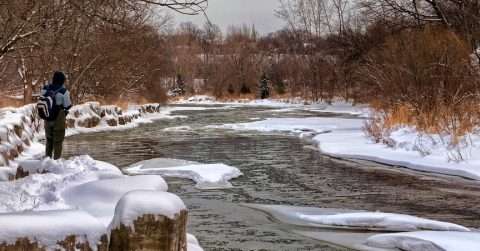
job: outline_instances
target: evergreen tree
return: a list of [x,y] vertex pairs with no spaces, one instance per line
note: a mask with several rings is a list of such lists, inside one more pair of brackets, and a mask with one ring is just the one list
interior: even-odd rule
[[261,99],[264,99],[269,98],[270,94],[270,89],[268,83],[268,79],[266,75],[267,74],[263,74],[261,79],[260,82],[260,88],[259,86],[260,95],[259,95]]
[[177,75],[176,86],[175,91],[176,95],[182,96],[185,95],[186,91],[185,90],[185,83],[181,74],[179,74]]

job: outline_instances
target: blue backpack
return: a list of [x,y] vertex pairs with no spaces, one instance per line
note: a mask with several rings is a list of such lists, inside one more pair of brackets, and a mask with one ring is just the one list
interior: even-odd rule
[[39,117],[43,119],[49,121],[54,121],[57,117],[59,113],[60,109],[60,108],[61,107],[56,104],[56,95],[59,93],[65,93],[66,91],[67,90],[63,87],[58,88],[60,89],[54,90],[52,86],[51,85],[46,87],[46,93],[40,97],[38,101],[36,106],[38,113]]

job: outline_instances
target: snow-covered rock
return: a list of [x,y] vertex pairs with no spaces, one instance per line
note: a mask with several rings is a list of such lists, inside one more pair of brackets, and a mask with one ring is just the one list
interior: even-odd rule
[[82,184],[97,180],[106,179],[123,176],[118,168],[94,160],[87,156],[81,156],[66,160],[62,160],[54,161],[50,159],[46,159],[41,161],[29,161],[27,165],[31,165],[30,170],[37,170],[37,167],[45,172],[36,173],[24,178],[14,181],[0,182],[0,213],[8,213],[31,210],[37,211],[44,210],[54,210],[71,208],[71,206],[67,205],[61,195],[63,191],[72,187]]
[[159,191],[147,190],[137,190],[125,194],[116,205],[114,217],[109,227],[111,229],[116,229],[121,225],[134,227],[134,221],[139,218],[145,215],[164,216],[172,220],[174,220],[181,212],[186,210],[186,207],[182,200],[177,196],[171,193]]
[[167,177],[174,177],[191,179],[197,183],[196,187],[200,189],[209,189],[228,188],[233,185],[228,181],[242,175],[239,169],[223,164],[204,164],[193,162],[188,162],[180,160],[162,159],[154,159],[138,163],[127,169],[126,172],[136,175],[141,174],[155,174]]
[[[25,160],[18,162],[31,174],[24,178],[7,182],[0,182],[0,212],[5,214],[0,214],[0,250],[4,245],[15,250],[33,250],[38,246],[47,250],[58,250],[67,244],[78,249],[65,248],[61,250],[96,250],[99,240],[102,240],[102,250],[123,250],[137,250],[141,247],[149,247],[141,250],[185,250],[187,245],[186,234],[187,212],[182,200],[175,195],[166,192],[168,187],[161,176],[124,176],[117,167],[107,163],[93,160],[88,155],[65,160]],[[112,242],[108,243],[107,234],[112,236]],[[78,242],[79,246],[74,245]]]
[[146,250],[150,251],[163,250],[167,251],[171,250],[178,251],[187,250],[188,245],[186,228],[187,222],[187,213],[185,205],[179,197],[170,193],[158,191],[134,191],[125,195],[118,203],[115,212],[115,216],[110,227],[111,231],[110,246],[110,250]]
[[132,191],[141,190],[167,191],[168,187],[165,181],[159,176],[137,176],[129,177],[127,176],[119,178],[103,180],[98,180],[72,187],[64,191],[61,195],[67,205],[72,207],[81,209],[98,218],[104,225],[109,225],[113,218],[117,204],[124,195]]
[[374,235],[366,240],[366,245],[373,247],[380,248],[397,249],[407,251],[476,251],[480,250],[480,233],[476,232],[448,232],[426,231],[421,232],[399,233]]
[[69,129],[66,135],[69,135],[86,132],[92,132],[112,130],[119,130],[128,129],[136,126],[140,123],[152,122],[147,117],[160,113],[160,104],[131,105],[125,112],[120,107],[109,105],[102,106],[97,102],[89,102],[81,105],[74,106],[67,117],[67,125]]
[[19,156],[22,151],[31,145],[35,134],[39,132],[43,123],[38,118],[34,105],[28,105],[20,108],[4,108],[0,109],[0,166],[4,166],[9,164],[9,162]]
[[[0,250],[31,250],[35,247],[42,248],[49,251],[58,250],[65,250],[66,246],[63,246],[61,242],[65,242],[70,245],[85,245],[90,247],[95,251],[100,244],[106,246],[107,242],[101,243],[102,238],[106,239],[107,232],[105,227],[92,216],[82,211],[74,210],[67,210],[63,211],[24,212],[7,214],[0,214]],[[68,237],[75,237],[74,243],[68,243]],[[7,246],[16,247],[17,249],[2,249]],[[20,246],[26,247],[29,249],[20,249]],[[20,241],[25,238],[29,241]]]

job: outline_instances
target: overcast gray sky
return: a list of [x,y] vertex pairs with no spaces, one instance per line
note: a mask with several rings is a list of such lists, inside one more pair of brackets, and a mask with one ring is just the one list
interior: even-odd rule
[[[207,11],[208,16],[211,22],[220,26],[224,32],[231,25],[240,25],[245,24],[249,25],[254,24],[259,32],[263,34],[269,33],[277,30],[283,27],[283,22],[275,16],[275,9],[277,9],[279,5],[278,0],[209,0],[209,7]],[[175,14],[176,24],[187,21],[192,21],[200,26],[205,23],[205,19],[202,15],[196,16],[188,16]]]

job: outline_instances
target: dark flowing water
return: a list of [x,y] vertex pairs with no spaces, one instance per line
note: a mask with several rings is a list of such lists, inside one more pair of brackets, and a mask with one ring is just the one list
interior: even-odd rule
[[[305,142],[293,136],[272,133],[238,132],[204,128],[209,125],[248,121],[268,117],[293,117],[320,116],[314,113],[302,111],[275,114],[272,110],[264,108],[236,108],[199,111],[180,111],[173,114],[189,117],[175,120],[161,120],[129,130],[77,135],[65,140],[67,156],[88,154],[96,159],[110,162],[122,167],[150,158],[174,158],[209,163],[223,163],[239,168],[245,175],[233,181],[233,189],[215,190],[196,190],[192,182],[179,179],[168,179],[170,191],[179,195],[186,203],[190,211],[189,232],[195,235],[206,250],[347,250],[295,234],[293,231],[301,228],[283,224],[260,212],[244,207],[243,203],[305,206],[352,209],[409,214],[457,223],[472,227],[480,226],[480,185],[476,182],[442,176],[432,176],[399,168],[385,166],[369,162],[340,160],[323,155]],[[162,129],[186,125],[192,127],[193,131],[167,132]]]

